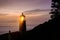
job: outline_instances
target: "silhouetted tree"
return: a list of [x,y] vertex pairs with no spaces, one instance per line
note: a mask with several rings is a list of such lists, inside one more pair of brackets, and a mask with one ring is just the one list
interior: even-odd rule
[[51,18],[55,18],[59,16],[60,16],[60,0],[52,0],[52,3],[51,8],[52,8],[50,13],[51,15],[52,13]]

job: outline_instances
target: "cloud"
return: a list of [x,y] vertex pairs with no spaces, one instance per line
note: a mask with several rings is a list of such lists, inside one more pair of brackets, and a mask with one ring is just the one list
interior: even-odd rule
[[33,9],[35,10],[29,10],[24,12],[39,12],[46,11],[50,11],[50,9],[41,9],[43,10],[37,9]]
[[0,16],[7,16],[9,14],[0,13]]
[[49,13],[50,9],[45,9],[39,10],[41,9],[37,9],[33,10],[30,10],[22,12],[25,13],[28,17],[29,15],[34,16],[40,16],[45,15],[49,15]]
[[7,5],[8,1],[9,0],[0,0],[0,7],[5,7]]
[[16,16],[1,16],[0,19],[0,24],[3,23],[16,23],[18,21],[18,17]]
[[[48,8],[48,6],[50,5],[50,0],[0,0],[0,7],[5,7],[6,6],[6,7],[8,6],[11,7],[14,6],[15,7],[15,6],[19,6],[20,7],[20,6],[23,6],[24,7],[26,6],[27,7],[28,6],[28,7],[33,7],[34,8],[35,7],[35,8],[37,7],[37,8],[42,6],[42,7],[45,7],[46,6]],[[14,5],[16,5],[14,6]]]

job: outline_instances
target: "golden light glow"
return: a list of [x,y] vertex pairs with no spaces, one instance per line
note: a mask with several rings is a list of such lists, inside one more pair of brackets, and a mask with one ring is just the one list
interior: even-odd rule
[[22,17],[21,15],[20,20],[23,21],[24,19],[23,15]]
[[19,19],[20,29],[23,24],[25,20],[25,16],[22,14]]

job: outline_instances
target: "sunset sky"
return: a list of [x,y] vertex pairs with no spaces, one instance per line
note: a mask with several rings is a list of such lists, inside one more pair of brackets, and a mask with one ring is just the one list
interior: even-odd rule
[[51,6],[51,0],[0,0],[0,34],[3,33],[5,33],[9,31],[9,30],[14,31],[18,31],[19,29],[18,25],[19,27],[19,20],[18,22],[19,16],[20,16],[22,12],[26,15],[27,26],[27,30],[31,30],[32,29],[36,26],[45,22],[46,20],[47,22],[50,18],[50,14],[49,14]]

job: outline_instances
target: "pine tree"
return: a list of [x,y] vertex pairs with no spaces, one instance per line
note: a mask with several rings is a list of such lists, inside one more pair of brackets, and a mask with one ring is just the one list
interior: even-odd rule
[[51,18],[55,18],[59,16],[60,16],[60,0],[52,0],[52,3],[51,8],[52,8],[50,13],[51,15],[52,13]]

